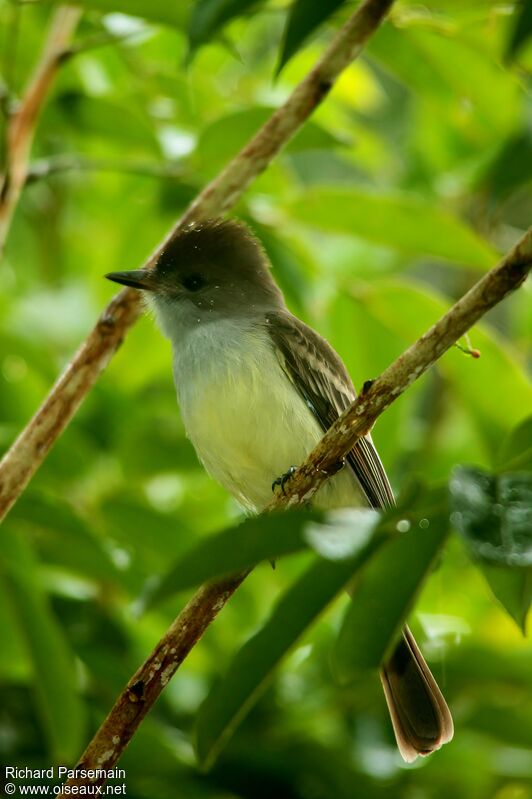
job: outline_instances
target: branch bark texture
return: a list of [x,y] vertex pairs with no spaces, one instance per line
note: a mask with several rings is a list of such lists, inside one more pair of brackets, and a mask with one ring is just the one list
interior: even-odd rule
[[61,5],[54,13],[44,47],[33,76],[26,89],[20,105],[9,117],[6,134],[6,156],[5,169],[0,188],[0,257],[3,252],[11,221],[27,176],[30,151],[39,114],[47,97],[63,57],[68,50],[69,45],[82,13],[80,9]]
[[[343,26],[313,70],[298,85],[285,103],[276,111],[251,140],[225,168],[196,198],[144,266],[152,267],[161,250],[177,231],[192,222],[220,215],[235,203],[255,177],[259,175],[278,152],[292,137],[324,98],[341,72],[360,52],[370,35],[376,30],[392,4],[394,0],[366,0]],[[140,315],[139,293],[128,289],[120,292],[110,303],[41,406],[0,463],[0,520],[4,517],[26,486],[118,347],[127,331]]]
[[[532,266],[532,227],[499,264],[489,272],[418,340],[386,369],[355,401],[336,422],[286,485],[285,494],[279,493],[272,501],[266,511],[276,510],[307,502],[330,475],[336,471],[337,464],[353,446],[358,438],[370,430],[378,416],[490,309],[523,283]],[[183,660],[224,605],[247,576],[246,572],[202,586],[179,615],[145,662],[131,679],[80,760],[78,768],[87,770],[110,769],[115,765],[143,719]],[[102,784],[106,780],[102,778],[92,780],[78,778],[69,780],[65,785]]]
[[[95,778],[79,777],[70,779],[62,786],[103,785],[106,780],[102,773],[114,767],[144,718],[181,664],[208,626],[212,622],[247,575],[243,573],[201,587],[184,608],[148,657],[128,683],[76,766],[76,770],[99,771],[101,776]],[[71,795],[65,791],[58,796]]]

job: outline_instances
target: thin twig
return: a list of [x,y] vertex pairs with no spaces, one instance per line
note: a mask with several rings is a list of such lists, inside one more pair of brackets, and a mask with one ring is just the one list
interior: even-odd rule
[[18,107],[10,114],[7,126],[6,137],[5,171],[0,180],[0,258],[3,252],[13,214],[26,179],[29,155],[39,114],[47,97],[63,56],[67,49],[82,13],[80,9],[61,5],[54,13],[44,47],[35,71],[26,89],[22,100]]
[[84,39],[79,41],[68,49],[67,56],[71,58],[90,51],[111,45],[119,45],[128,42],[132,42],[136,37],[143,36],[145,32],[144,29],[141,29],[123,34],[115,34],[110,31],[104,30]]
[[183,168],[179,163],[167,162],[120,161],[115,159],[96,159],[70,154],[63,154],[44,159],[40,159],[29,164],[26,180],[27,185],[63,172],[72,171],[90,171],[115,172],[157,178],[172,178],[183,177]]
[[[268,506],[267,511],[276,510],[307,502],[329,476],[337,470],[337,464],[353,446],[359,437],[369,431],[379,415],[393,402],[490,309],[523,283],[532,265],[532,227],[500,263],[489,272],[434,325],[367,387],[331,428],[286,485],[285,493],[279,493]],[[79,761],[77,768],[86,770],[108,770],[116,764],[141,722],[186,656],[246,576],[247,572],[202,586],[179,615],[145,662],[130,680]],[[66,785],[103,785],[106,776],[100,771],[100,776],[69,779]]]
[[[316,66],[295,89],[284,105],[277,110],[251,140],[227,166],[196,198],[145,266],[151,266],[166,243],[177,230],[193,221],[219,215],[237,201],[247,187],[297,131],[324,98],[341,72],[360,52],[365,42],[376,29],[394,0],[366,0],[340,30]],[[112,300],[39,409],[0,462],[0,521],[22,492],[120,344],[127,331],[140,315],[140,301],[137,292],[129,289],[121,292]]]

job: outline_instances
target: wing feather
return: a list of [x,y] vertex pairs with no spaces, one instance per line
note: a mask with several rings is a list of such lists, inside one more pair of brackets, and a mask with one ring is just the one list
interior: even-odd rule
[[[287,311],[269,313],[266,317],[266,325],[281,366],[325,432],[341,414],[356,398],[356,391],[342,361],[325,339]],[[346,459],[370,505],[377,508],[394,505],[394,496],[383,466],[369,434],[359,439],[351,451],[347,454]]]

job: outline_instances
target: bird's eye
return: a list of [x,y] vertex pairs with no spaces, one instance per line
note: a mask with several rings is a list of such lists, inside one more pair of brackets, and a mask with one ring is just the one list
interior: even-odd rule
[[185,277],[183,280],[183,286],[189,291],[193,292],[197,291],[202,288],[205,284],[205,278],[200,274],[195,273]]

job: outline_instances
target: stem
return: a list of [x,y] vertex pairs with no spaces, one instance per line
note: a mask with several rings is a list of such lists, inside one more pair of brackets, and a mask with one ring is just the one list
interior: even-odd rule
[[[108,770],[114,766],[144,718],[184,659],[244,579],[247,573],[242,573],[201,587],[177,617],[146,660],[131,678],[82,756],[76,768],[90,770]],[[104,785],[105,777],[95,779],[77,778],[68,780],[64,785]]]
[[80,9],[60,5],[53,15],[45,45],[33,76],[30,80],[19,107],[9,117],[6,134],[6,147],[5,172],[0,181],[0,257],[2,255],[13,215],[26,180],[29,156],[39,114],[48,95],[54,79],[82,13]]
[[168,161],[159,162],[127,161],[100,158],[96,159],[91,159],[73,154],[65,154],[35,161],[29,165],[26,178],[26,185],[39,181],[64,172],[73,171],[89,171],[112,172],[157,178],[175,178],[182,177],[183,170],[179,163]]

